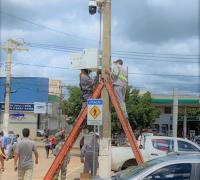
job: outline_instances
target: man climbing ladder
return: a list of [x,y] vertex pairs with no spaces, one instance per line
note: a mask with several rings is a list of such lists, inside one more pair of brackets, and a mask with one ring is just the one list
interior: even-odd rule
[[108,70],[105,71],[109,74],[110,74],[112,80],[113,88],[115,92],[117,98],[121,106],[121,108],[123,112],[125,117],[128,118],[128,114],[126,110],[125,97],[128,79],[127,77],[127,73],[126,69],[123,68],[123,60],[119,59],[113,62],[114,66],[112,72],[111,72]]

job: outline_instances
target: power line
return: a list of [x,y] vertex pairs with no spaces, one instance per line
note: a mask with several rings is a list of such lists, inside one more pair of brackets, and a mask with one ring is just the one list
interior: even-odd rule
[[[118,51],[113,51],[113,54],[126,56],[131,57],[153,57],[160,58],[175,59],[192,59],[190,60],[194,59],[197,60],[198,58],[197,56],[196,58],[192,57],[182,56],[182,54],[179,58],[177,54],[177,56],[164,56],[154,55],[150,55],[140,54],[140,52],[136,52],[139,54],[129,54],[122,51],[120,51],[124,53],[118,53]],[[83,47],[71,47],[61,46],[49,44],[44,44],[32,43],[28,43],[28,45],[35,47],[49,47],[61,50],[71,49],[72,50],[80,51],[84,49]]]
[[[131,58],[131,56],[127,57],[125,56],[120,57],[122,58],[129,61],[131,60],[134,61],[154,61],[163,63],[167,62],[178,63],[188,63],[195,64],[199,62],[197,61],[188,61],[176,60],[158,59],[153,59],[145,58],[145,56],[136,57],[132,56]],[[66,48],[68,48],[67,46],[64,50],[64,47],[60,48],[55,47],[51,46],[47,46],[41,45],[43,46],[37,45],[28,44],[29,47],[45,49],[50,50],[65,52],[78,52],[82,50],[81,48],[77,48],[76,50],[75,46],[73,49],[72,47],[68,49]],[[114,57],[119,58],[119,56],[115,56],[115,55],[119,55],[117,53],[113,53]],[[178,59],[177,57],[176,59]]]
[[177,74],[157,74],[151,73],[153,74],[149,73],[134,73],[131,72],[127,74],[134,75],[138,75],[153,76],[164,76],[175,77],[173,76],[178,77],[186,77],[195,78],[199,78],[200,76],[199,75],[195,76],[196,75],[191,75]]
[[[122,55],[128,55],[126,54],[137,56],[145,55],[151,57],[169,58],[177,58],[177,57],[178,56],[182,56],[178,58],[188,59],[192,59],[190,58],[196,56],[198,58],[199,55],[197,54],[186,54],[168,53],[159,53],[145,52],[127,51],[122,51],[118,50],[114,52]],[[77,39],[85,39],[97,42],[97,40],[92,39],[78,36],[73,34],[68,33],[60,31],[50,27],[36,23],[34,22],[21,17],[8,13],[4,11],[0,10],[0,13],[17,19],[31,24],[36,26],[44,28],[54,32],[69,36]],[[165,56],[169,56],[169,55],[173,57],[163,57]],[[182,57],[183,56],[189,56],[187,57]],[[162,56],[157,56],[160,55]]]
[[129,51],[123,51],[117,50],[119,51],[115,51],[119,53],[133,54],[137,54],[150,55],[154,55],[169,56],[176,56],[174,57],[179,56],[193,56],[191,57],[196,56],[198,57],[198,54],[184,54],[170,53],[161,53],[147,52],[143,52]]
[[12,17],[21,21],[23,21],[30,24],[46,29],[56,33],[62,34],[66,36],[80,40],[80,39],[84,39],[97,42],[99,41],[93,39],[82,37],[72,34],[68,33],[58,30],[55,29],[51,27],[36,23],[27,19],[11,14],[4,11],[0,10],[0,13],[6,15],[10,17]]
[[[199,62],[197,61],[190,61],[176,60],[160,59],[156,59],[156,58],[152,59],[148,58],[149,57],[145,55],[141,55],[138,57],[133,55],[131,56],[121,56],[121,54],[118,54],[113,51],[113,57],[118,58],[122,58],[128,61],[152,61],[164,63],[168,62],[173,63],[184,63],[195,64]],[[43,44],[31,43],[26,44],[30,47],[35,48],[43,49],[51,51],[51,50],[61,52],[69,52],[73,53],[75,52],[79,52],[84,49],[83,48],[77,47],[70,47],[60,46],[48,44]],[[175,57],[174,56],[173,59],[179,59],[181,58]],[[195,59],[193,58],[187,58],[188,60],[191,59]],[[173,57],[165,57],[166,58],[171,58]],[[197,58],[196,58],[197,60],[199,59]],[[125,53],[124,55],[126,55]],[[160,57],[156,57],[158,58]]]
[[29,66],[34,66],[44,68],[49,68],[60,69],[67,70],[65,69],[69,69],[71,68],[57,66],[51,66],[43,65],[35,64],[21,63],[13,63],[16,65]]
[[[171,77],[169,76],[175,77],[173,76],[180,77],[187,77],[196,78],[200,77],[200,76],[196,75],[198,76],[192,75],[176,74],[162,74],[146,73],[135,73],[131,72],[127,74],[134,75],[138,75],[153,76],[167,76]],[[49,68],[63,69],[61,70],[71,69],[67,67],[53,66],[42,65],[36,64],[20,63],[13,63],[17,65],[31,66],[35,66]]]

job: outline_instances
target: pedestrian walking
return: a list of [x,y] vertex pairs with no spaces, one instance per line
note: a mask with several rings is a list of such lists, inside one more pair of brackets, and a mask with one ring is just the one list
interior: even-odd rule
[[4,161],[6,158],[5,152],[7,143],[7,137],[5,136],[3,131],[1,131],[0,134],[0,157],[1,169],[0,170],[3,171],[4,171]]
[[[54,180],[58,180],[59,178],[59,172],[60,172],[60,180],[64,180],[66,179],[67,169],[67,165],[70,161],[70,157],[68,154],[65,158],[60,170],[60,171],[57,172],[56,173],[53,179]],[[65,141],[65,136],[63,133],[60,138],[60,141],[56,146],[53,152],[54,155],[57,156],[63,145]]]
[[119,103],[120,103],[120,105],[125,117],[128,118],[128,114],[126,110],[125,99],[126,89],[128,80],[127,75],[127,70],[123,68],[123,61],[121,59],[117,59],[119,60],[114,61],[114,65],[113,70],[111,73],[110,70],[106,70],[106,73],[109,73],[111,76],[113,87]]
[[57,141],[56,143],[56,138],[53,134],[50,139],[52,152],[54,149],[55,149]]
[[[93,176],[93,173],[96,177],[97,168],[99,167],[98,157],[99,153],[99,147],[98,138],[93,138],[95,137],[93,136],[90,142],[86,144],[86,142],[82,148],[81,153],[81,162],[84,163],[84,173],[90,173],[90,171]],[[93,170],[93,164],[94,166],[94,173]],[[93,158],[95,158],[95,161],[93,161]],[[97,137],[96,134],[94,135]],[[96,162],[95,163],[95,164],[92,163]],[[95,151],[95,156],[94,154]],[[95,142],[95,146],[94,145]],[[93,148],[95,147],[95,149]]]
[[[0,148],[0,173],[4,171],[4,160],[6,157],[4,153],[2,152],[2,148]],[[2,145],[2,141],[0,138],[0,147]]]
[[48,135],[45,135],[44,140],[43,140],[46,153],[46,158],[50,157],[49,156],[49,151],[51,147],[51,143],[49,138]]
[[6,135],[5,135],[3,131],[0,132],[1,145],[1,149],[4,154],[5,154],[5,152],[7,145],[7,141],[8,139]]
[[38,155],[37,148],[34,141],[30,140],[29,138],[30,130],[27,128],[22,129],[23,139],[16,145],[14,161],[14,168],[16,172],[18,169],[18,180],[32,180],[33,168],[33,160],[32,155],[34,152],[35,158],[35,164],[38,164]]

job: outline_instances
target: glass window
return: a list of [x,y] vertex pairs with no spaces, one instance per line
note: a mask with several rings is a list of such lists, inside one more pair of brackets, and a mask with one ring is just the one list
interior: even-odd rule
[[165,107],[164,112],[166,114],[171,114],[172,112],[172,108],[170,107]]
[[200,152],[200,150],[196,147],[193,145],[187,142],[183,141],[181,141],[179,139],[178,144],[178,151],[191,151]]
[[143,179],[144,180],[169,180],[190,180],[192,165],[188,163],[184,163],[182,164],[176,164],[168,166],[162,168],[157,170]]
[[152,139],[152,144],[154,148],[159,150],[164,151],[170,152],[174,151],[174,141],[170,139]]

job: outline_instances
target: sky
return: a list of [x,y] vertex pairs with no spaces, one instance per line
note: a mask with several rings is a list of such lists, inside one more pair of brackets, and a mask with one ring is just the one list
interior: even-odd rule
[[[112,0],[112,60],[119,58],[123,59],[125,68],[128,65],[129,77],[129,85],[139,89],[143,92],[148,90],[154,94],[172,94],[173,88],[177,88],[179,95],[198,95],[200,84],[200,77],[198,60],[199,56],[199,7],[198,0],[116,0]],[[100,27],[99,14],[89,15],[88,10],[88,0],[75,0],[71,1],[63,0],[1,0],[1,44],[5,44],[8,38],[13,38],[19,40],[24,40],[29,51],[15,51],[13,55],[12,76],[47,77],[54,79],[62,80],[63,84],[70,85],[78,85],[79,77],[79,71],[70,69],[69,62],[69,55],[74,52],[79,52],[86,48],[98,48],[99,42]],[[2,64],[1,75],[5,76],[5,65],[6,53],[1,50],[1,62]]]

